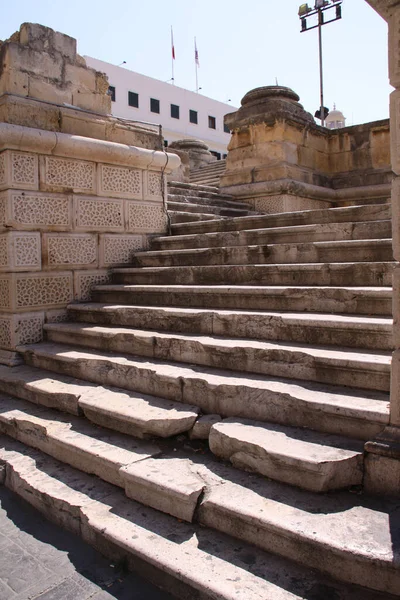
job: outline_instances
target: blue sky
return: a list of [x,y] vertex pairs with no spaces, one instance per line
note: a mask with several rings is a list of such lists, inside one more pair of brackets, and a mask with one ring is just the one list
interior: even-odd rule
[[[297,13],[300,0],[264,0],[219,2],[215,0],[168,0],[138,1],[70,0],[66,3],[52,0],[20,0],[7,4],[7,12],[3,11],[0,26],[0,39],[6,39],[25,21],[38,22],[78,38],[78,52],[116,64],[126,61],[129,69],[166,81],[171,77],[170,27],[173,26],[176,57],[175,64],[175,83],[192,91],[195,87],[194,41],[196,35],[200,62],[199,83],[204,94],[221,101],[231,100],[237,107],[245,93],[255,87],[274,84],[277,77],[279,84],[291,87],[299,94],[306,109],[314,113],[319,103],[318,39],[316,31],[301,34]],[[343,20],[323,28],[324,48],[325,104],[332,109],[334,101],[347,117],[347,125],[388,118],[388,96],[391,90],[387,73],[387,24],[362,0],[343,0]]]

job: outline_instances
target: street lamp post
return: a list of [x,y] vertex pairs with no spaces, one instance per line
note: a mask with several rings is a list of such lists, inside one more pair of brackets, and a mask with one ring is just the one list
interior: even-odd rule
[[[301,21],[301,33],[317,28],[318,28],[319,48],[320,91],[320,109],[315,114],[316,117],[321,119],[321,125],[325,126],[325,119],[329,111],[324,107],[323,78],[323,62],[322,39],[322,26],[338,20],[342,18],[342,4],[343,0],[315,0],[314,8],[310,8],[307,3],[300,5],[298,14]],[[325,21],[325,12],[335,8],[335,16]],[[307,23],[307,19],[317,15],[318,23],[310,26]]]

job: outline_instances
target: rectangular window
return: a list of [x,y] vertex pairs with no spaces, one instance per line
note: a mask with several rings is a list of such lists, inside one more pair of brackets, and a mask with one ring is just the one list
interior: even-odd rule
[[108,93],[111,97],[111,99],[114,103],[116,100],[116,88],[113,86],[109,86]]
[[198,112],[194,110],[189,110],[189,119],[190,123],[194,124],[198,124]]
[[208,116],[208,124],[209,128],[214,129],[216,129],[216,118],[212,116]]
[[228,125],[224,124],[224,132],[230,134],[230,129]]
[[150,110],[151,112],[159,114],[160,112],[160,102],[158,99],[150,98]]
[[164,139],[164,147],[168,147],[169,143],[168,140]]
[[210,151],[212,155],[216,157],[218,159],[216,160],[221,160],[221,153],[220,153],[216,151]]
[[136,93],[129,91],[128,94],[128,105],[132,107],[139,108],[139,95]]
[[179,113],[180,110],[178,105],[171,104],[171,117],[177,119],[179,119],[180,118]]

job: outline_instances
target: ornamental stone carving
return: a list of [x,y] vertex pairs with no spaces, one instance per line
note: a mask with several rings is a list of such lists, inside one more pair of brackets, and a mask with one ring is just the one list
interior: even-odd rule
[[72,197],[63,195],[35,192],[29,192],[9,190],[0,194],[0,222],[2,226],[11,227],[18,229],[39,229],[64,230],[72,227]]
[[110,273],[106,270],[98,270],[94,271],[82,271],[84,272],[76,271],[74,274],[74,296],[75,300],[83,301],[87,301],[91,300],[93,287],[104,284],[110,283],[111,277]]
[[151,203],[145,203],[127,202],[128,224],[128,230],[134,232],[140,232],[163,233],[166,229],[166,215],[162,205]]
[[124,231],[124,205],[122,200],[114,199],[106,199],[78,196],[74,196],[74,210],[76,227],[78,230],[91,231]]
[[106,165],[99,165],[99,194],[103,196],[112,196],[124,198],[136,198],[141,199],[143,194],[143,171],[126,167],[121,167]]
[[109,235],[105,234],[100,236],[100,267],[106,267],[116,265],[128,264],[131,262],[133,253],[143,248],[143,240],[141,235]]
[[41,161],[41,176],[45,189],[54,190],[71,190],[76,192],[89,193],[95,193],[95,164],[91,162],[79,160],[72,160],[46,156]]
[[1,159],[0,166],[0,189],[14,188],[29,189],[38,189],[38,159],[37,155],[11,151],[6,151],[0,154]]
[[47,257],[46,264],[49,268],[64,268],[67,266],[85,266],[92,267],[97,265],[97,236],[93,234],[70,234],[44,234],[43,239],[44,253]]

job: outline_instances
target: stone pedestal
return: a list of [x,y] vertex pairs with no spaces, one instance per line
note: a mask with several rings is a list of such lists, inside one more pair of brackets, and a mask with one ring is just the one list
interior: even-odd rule
[[330,198],[324,199],[317,189],[324,185],[324,178],[317,172],[327,172],[329,168],[327,139],[324,134],[324,130],[316,125],[312,116],[304,110],[296,93],[287,87],[268,86],[254,89],[245,95],[238,111],[225,116],[225,122],[232,132],[225,172],[221,179],[220,187],[222,191],[252,204],[256,210],[268,213],[315,208],[322,208],[331,206]]
[[211,153],[206,143],[196,139],[183,139],[171,143],[169,147],[172,150],[177,150],[186,152],[189,157],[189,169],[191,170],[199,168],[217,160]]
[[[0,46],[2,69],[0,73],[0,363],[13,364],[18,360],[16,348],[20,345],[41,341],[43,323],[65,320],[68,302],[89,300],[93,285],[109,282],[109,267],[130,264],[133,252],[146,248],[149,236],[166,231],[166,176],[181,164],[178,156],[129,144],[138,139],[139,131],[126,125],[123,129],[115,128],[116,121],[107,115],[110,108],[107,79],[104,75],[86,67],[83,60],[76,53],[76,42],[72,38],[39,25],[25,24],[11,39]],[[153,131],[148,139],[150,148],[161,145],[159,134]],[[37,109],[36,117],[32,117],[33,128],[26,125]],[[72,106],[61,105],[63,100]]]

